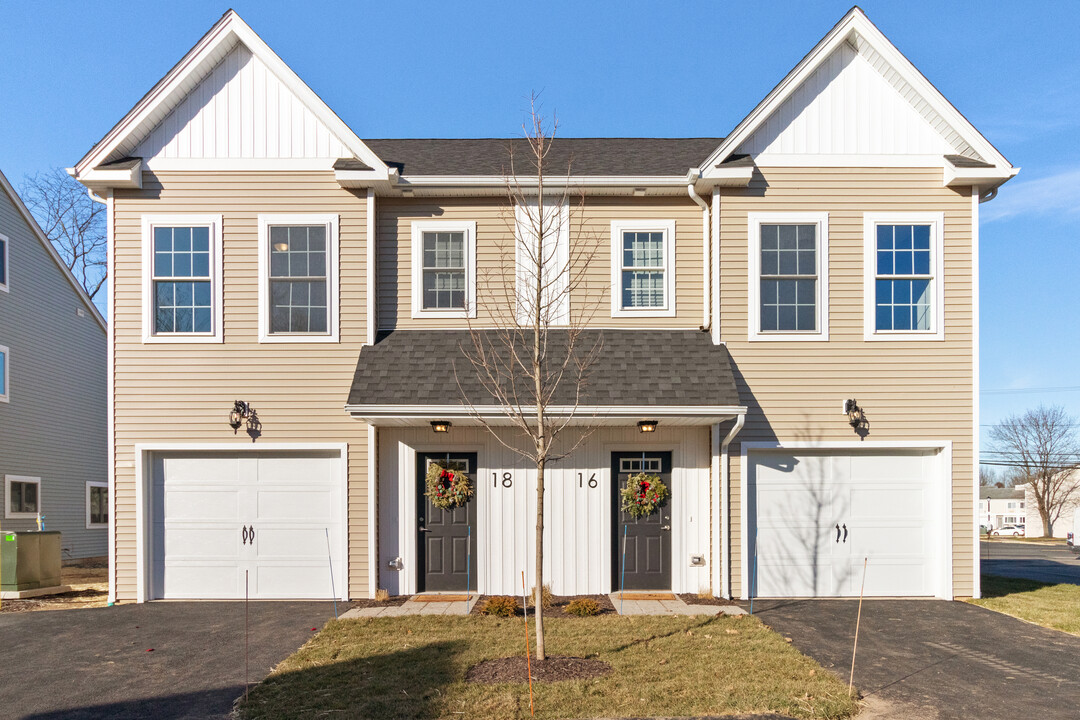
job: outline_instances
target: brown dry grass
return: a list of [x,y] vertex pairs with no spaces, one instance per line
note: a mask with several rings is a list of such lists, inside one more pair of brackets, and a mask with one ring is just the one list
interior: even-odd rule
[[79,565],[64,566],[61,571],[61,584],[72,586],[70,592],[59,595],[17,600],[0,600],[0,612],[21,612],[51,610],[61,610],[100,607],[107,605],[108,587],[108,574],[107,567],[95,567],[98,563],[83,563]]

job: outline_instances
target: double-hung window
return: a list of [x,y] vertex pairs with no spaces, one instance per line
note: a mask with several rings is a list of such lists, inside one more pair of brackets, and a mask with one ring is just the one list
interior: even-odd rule
[[8,272],[9,274],[9,240],[5,235],[0,235],[0,291],[9,292]]
[[751,213],[748,218],[749,318],[748,336],[750,340],[828,340],[828,216],[824,213]]
[[86,525],[87,529],[107,526],[109,517],[108,502],[108,483],[99,481],[88,481],[86,485]]
[[874,340],[919,339],[943,339],[943,264],[942,233],[944,221],[942,213],[926,214],[899,213],[895,214],[866,214],[864,224],[865,246],[865,337]]
[[10,352],[8,347],[4,346],[0,346],[0,402],[9,402],[10,394]]
[[42,480],[38,477],[31,477],[12,475],[5,475],[5,517],[10,518],[23,518],[36,517],[41,511],[40,485]]
[[260,342],[333,342],[338,340],[338,215],[259,215],[260,271]]
[[220,216],[194,215],[162,216],[143,215],[144,319],[144,342],[221,342],[222,326]]
[[412,223],[412,318],[463,318],[476,316],[476,274],[475,221],[417,221]]
[[612,317],[672,317],[676,314],[675,299],[675,221],[644,222],[612,221],[611,226],[612,268]]

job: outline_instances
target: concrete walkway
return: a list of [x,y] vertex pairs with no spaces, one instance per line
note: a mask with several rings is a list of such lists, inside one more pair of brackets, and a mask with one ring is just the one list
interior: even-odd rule
[[620,600],[619,592],[608,595],[618,614],[625,615],[647,615],[652,616],[675,615],[685,615],[692,616],[697,615],[714,616],[719,614],[734,615],[743,615],[747,612],[739,607],[732,605],[692,605],[688,604],[676,595],[672,595],[670,599],[630,599]]
[[435,595],[414,595],[401,606],[386,606],[352,609],[341,615],[341,619],[349,619],[375,617],[394,617],[408,615],[469,615],[479,596],[474,594],[468,601],[462,600],[446,601],[437,599]]

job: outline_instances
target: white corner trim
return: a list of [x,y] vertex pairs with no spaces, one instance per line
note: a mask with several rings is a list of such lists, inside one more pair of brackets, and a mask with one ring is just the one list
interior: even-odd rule
[[[369,580],[368,585],[369,597],[374,599],[379,585],[378,514],[378,430],[375,425],[367,424],[367,492],[368,500],[367,507],[368,515],[367,519],[368,531],[368,568]],[[347,582],[349,573],[345,572],[345,582]],[[347,522],[344,529],[347,535],[348,529]]]
[[[259,214],[258,219],[258,292],[259,300],[258,335],[260,343],[339,343],[340,323],[340,292],[339,269],[340,248],[339,233],[339,216],[335,214],[294,214]],[[279,225],[321,225],[326,227],[326,262],[328,312],[327,317],[328,333],[270,333],[270,272],[269,268],[270,250],[270,227]]]
[[10,274],[10,255],[9,250],[10,244],[10,240],[8,236],[0,234],[0,266],[2,266],[4,273],[2,278],[0,278],[0,291],[9,292]]
[[367,188],[366,195],[366,230],[365,235],[366,261],[367,265],[365,294],[366,302],[366,336],[367,344],[374,345],[377,332],[377,299],[378,295],[377,278],[376,235],[376,197],[374,188]]
[[[476,258],[476,221],[416,220],[411,223],[411,239],[412,243],[411,262],[411,295],[412,301],[411,318],[434,318],[455,319],[476,317],[476,287],[477,283]],[[465,240],[465,255],[466,289],[465,308],[449,310],[423,309],[423,236],[424,232],[463,232]]]
[[712,263],[711,267],[712,279],[711,288],[712,298],[711,317],[711,333],[713,344],[717,345],[721,344],[721,263],[720,259],[721,247],[720,241],[721,207],[721,196],[719,188],[714,187],[712,193],[712,205],[711,242],[712,248],[711,255]]
[[[972,390],[973,416],[973,466],[972,493],[973,508],[979,508],[979,461],[981,450],[980,421],[980,284],[979,261],[980,240],[979,223],[980,188],[974,185],[971,189],[971,247],[972,281],[971,291],[972,299],[972,364],[973,380]],[[978,517],[972,523],[973,561],[973,586],[972,597],[977,599],[981,597],[981,550]]]
[[3,371],[2,378],[4,382],[0,386],[0,402],[6,403],[10,403],[11,369],[11,358],[10,349],[6,346],[0,345],[0,355],[3,359],[2,367]]
[[[35,519],[41,515],[43,507],[42,486],[41,478],[33,476],[9,475],[4,475],[4,515],[6,519]],[[34,512],[13,512],[11,509],[11,485],[15,482],[33,484],[37,486],[37,510]]]
[[[644,220],[611,220],[610,242],[611,246],[611,317],[672,317],[676,316],[675,279],[676,270],[675,264],[676,220]],[[622,304],[623,249],[622,240],[623,232],[662,232],[664,236],[663,258],[664,286],[664,305],[657,308],[625,308]]]
[[[770,212],[764,213],[750,212],[748,218],[748,341],[829,341],[829,229],[827,212]],[[818,241],[816,250],[817,260],[817,330],[812,332],[760,332],[760,228],[762,224],[813,224],[817,226]]]
[[[108,482],[96,481],[87,481],[85,484],[86,488],[85,493],[85,525],[86,529],[101,529],[108,528],[111,521],[111,513],[110,520],[104,523],[93,523],[91,520],[91,488],[104,488],[108,492],[109,486]],[[107,506],[111,504],[111,498],[107,496]]]
[[[107,601],[110,605],[116,602],[116,553],[116,511],[115,490],[116,486],[115,437],[115,309],[116,299],[115,282],[107,282],[108,299],[106,332],[107,409],[106,421],[107,437],[107,475],[109,498],[108,552],[108,592]],[[116,249],[115,236],[115,210],[114,191],[110,189],[106,195],[106,206],[107,210],[106,223],[107,242],[106,251],[107,277],[114,278]]]
[[[864,212],[863,234],[864,256],[864,283],[863,288],[864,314],[864,340],[869,341],[943,341],[945,337],[944,326],[945,291],[944,240],[944,212]],[[892,223],[903,224],[929,224],[931,228],[931,301],[933,305],[931,311],[931,328],[927,331],[877,331],[876,326],[876,225]]]
[[[141,216],[142,230],[142,303],[143,309],[142,343],[223,343],[223,239],[222,218],[221,214],[145,214]],[[153,229],[158,226],[204,226],[209,228],[211,260],[210,264],[213,331],[209,333],[182,333],[157,335],[153,332],[154,320]]]

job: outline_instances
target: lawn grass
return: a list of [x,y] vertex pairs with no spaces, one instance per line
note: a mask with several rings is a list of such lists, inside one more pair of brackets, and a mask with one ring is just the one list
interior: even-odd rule
[[973,599],[968,602],[1043,626],[1080,636],[1080,586],[1071,584],[1052,584],[1022,579],[982,575],[982,599]]
[[[595,657],[612,664],[613,672],[606,677],[536,685],[536,718],[636,717],[771,712],[802,718],[846,718],[854,714],[858,704],[848,697],[846,685],[752,617],[605,617],[546,619],[547,654]],[[524,654],[522,618],[407,616],[329,622],[319,634],[275,669],[240,708],[240,717],[251,719],[334,717],[399,719],[460,717],[529,718],[529,696],[527,683],[484,685],[463,682],[467,669],[482,660]]]

